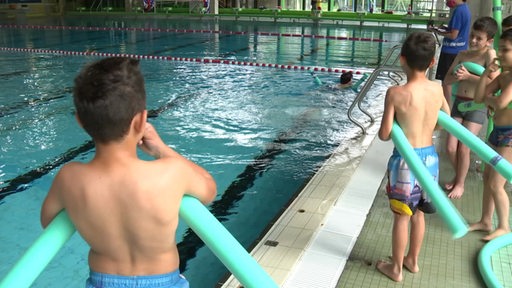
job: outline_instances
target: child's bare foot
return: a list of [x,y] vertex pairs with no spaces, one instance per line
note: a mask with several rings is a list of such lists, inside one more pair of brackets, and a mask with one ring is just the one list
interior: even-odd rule
[[419,267],[413,260],[408,258],[409,257],[405,257],[404,256],[403,265],[406,269],[412,273],[416,273],[419,272]]
[[464,192],[464,187],[462,187],[458,185],[453,185],[451,191],[448,195],[448,198],[454,199],[458,199],[461,198]]
[[453,189],[454,183],[455,182],[447,182],[449,183],[445,183],[444,186],[445,190],[447,191],[451,191]]
[[484,223],[480,221],[481,222],[474,223],[469,225],[469,231],[478,231],[491,232],[492,230],[492,224],[490,224]]
[[[416,265],[413,260],[409,260],[409,259],[406,255],[403,260],[403,265],[406,269],[412,273],[416,273],[419,272],[419,267],[416,262]],[[389,260],[393,261],[392,260],[392,256],[388,256]]]
[[383,260],[379,260],[378,262],[377,260],[376,266],[377,270],[378,270],[392,280],[397,282],[401,282],[402,280],[402,275],[401,271],[396,271],[394,263],[390,263]]
[[498,228],[488,235],[482,238],[482,241],[487,242],[492,240],[500,236],[505,235],[505,234],[510,233],[510,229],[505,230],[505,229]]

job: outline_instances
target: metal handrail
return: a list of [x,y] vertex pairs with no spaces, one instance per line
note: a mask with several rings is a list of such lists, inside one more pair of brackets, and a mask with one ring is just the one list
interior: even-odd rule
[[[358,121],[352,116],[352,112],[356,105],[359,109],[362,112],[369,117],[372,124],[376,121],[374,118],[368,111],[361,107],[361,103],[364,98],[375,81],[381,72],[388,72],[388,77],[398,83],[404,78],[398,73],[402,71],[401,67],[396,67],[397,62],[399,57],[397,56],[390,64],[389,62],[395,51],[401,48],[401,44],[392,47],[385,56],[382,62],[382,64],[373,71],[357,95],[354,99],[347,112],[348,119],[362,129],[363,134],[366,134],[366,129],[362,123]],[[400,80],[395,79],[392,75],[400,77]]]
[[352,111],[356,106],[366,115],[370,118],[371,123],[374,123],[375,121],[374,117],[367,111],[361,107],[361,103],[364,98],[371,87],[381,72],[390,72],[397,73],[403,70],[398,67],[381,67],[374,70],[363,87],[354,100],[348,110],[348,118],[355,124],[361,128],[364,134],[366,134],[366,129],[363,124],[356,120],[352,115]]

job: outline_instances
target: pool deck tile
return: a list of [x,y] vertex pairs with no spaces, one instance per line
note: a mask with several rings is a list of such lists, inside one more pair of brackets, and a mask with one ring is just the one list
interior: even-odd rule
[[[368,149],[363,157],[347,159],[348,152],[339,148],[295,200],[252,252],[255,258],[277,283],[279,287],[295,288],[412,287],[485,287],[477,265],[478,254],[484,243],[480,240],[484,232],[470,232],[460,239],[453,239],[451,232],[438,214],[426,215],[426,231],[419,262],[420,272],[414,274],[404,270],[403,281],[399,283],[392,281],[375,269],[375,262],[380,259],[387,259],[391,254],[391,234],[393,219],[385,192],[385,164],[392,150],[392,143],[377,140],[374,132],[361,141]],[[466,180],[465,193],[461,199],[450,200],[467,222],[475,222],[480,218],[483,185],[476,154],[472,154],[471,166]],[[504,287],[512,287],[512,247],[508,246],[492,257],[493,268]],[[453,171],[444,152],[445,132],[437,132],[435,143],[441,159],[440,170],[440,183],[445,183],[453,177]],[[222,287],[243,287],[232,276]],[[276,240],[279,244],[274,247],[264,245],[265,240]],[[511,191],[511,185],[507,185],[507,192]]]
[[[328,213],[351,213],[352,216],[359,213],[353,209],[340,210],[336,204],[341,194],[352,179],[352,175],[363,170],[355,170],[363,157],[358,153],[350,153],[352,149],[361,151],[362,147],[368,147],[375,137],[375,130],[373,133],[355,140],[347,147],[339,147],[333,154],[324,166],[316,174],[263,238],[256,246],[251,253],[264,269],[271,275],[278,285],[283,285],[299,260],[309,258],[318,259],[322,255],[333,263],[333,272],[342,272],[342,264],[347,261],[349,249],[353,244],[356,234],[346,231],[347,227],[338,225],[336,221],[326,222]],[[321,242],[316,244],[310,240],[316,238],[330,242],[335,241],[343,244],[331,247],[338,252],[344,254],[343,258],[336,254],[329,255]],[[240,283],[233,277],[230,277],[222,287],[240,287]],[[361,197],[347,197],[346,203],[354,203],[361,202]],[[364,218],[361,214],[361,221],[351,223],[359,231],[364,223]],[[278,243],[274,248],[264,244],[268,241],[274,241]],[[319,227],[326,227],[325,231],[319,232]],[[336,274],[332,275],[334,283],[337,281]],[[306,260],[301,262],[306,263],[311,262]],[[370,207],[371,201],[366,206]],[[339,233],[340,228],[344,233]],[[311,247],[310,251],[305,249]],[[349,244],[344,244],[348,240]],[[383,173],[382,169],[379,173]]]

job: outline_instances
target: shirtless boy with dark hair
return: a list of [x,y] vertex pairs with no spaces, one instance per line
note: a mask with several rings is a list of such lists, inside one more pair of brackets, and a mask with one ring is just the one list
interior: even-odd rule
[[[429,80],[426,75],[426,70],[434,65],[435,48],[436,46],[434,36],[427,32],[413,32],[406,39],[402,47],[400,61],[402,67],[407,76],[407,83],[401,86],[396,86],[389,88],[386,94],[381,126],[378,134],[380,139],[386,141],[390,139],[392,127],[395,120],[400,126],[410,144],[432,175],[433,179],[438,180],[438,164],[439,160],[432,140],[438,117],[439,109],[449,113],[449,106],[444,97],[441,85]],[[395,148],[388,162],[388,179],[387,192],[394,218],[392,234],[392,257],[391,262],[381,260],[377,262],[376,268],[390,279],[399,282],[403,280],[402,269],[403,265],[413,273],[419,272],[418,259],[425,231],[424,213],[432,213],[432,207],[425,198],[425,193],[408,167],[403,158]],[[408,241],[410,243],[407,255],[405,253]],[[410,237],[408,234],[409,223],[411,223]]]
[[[46,227],[61,210],[65,209],[79,233],[90,246],[89,258],[90,276],[87,280],[86,287],[154,287],[158,284],[179,288],[189,287],[188,281],[179,274],[179,259],[175,236],[178,223],[178,212],[183,195],[188,194],[197,198],[204,204],[211,202],[216,197],[216,183],[208,172],[179,154],[164,143],[152,125],[147,123],[146,96],[144,82],[138,60],[120,57],[102,59],[86,66],[76,78],[73,94],[77,121],[92,138],[95,144],[96,151],[93,159],[87,163],[71,162],[64,165],[57,174],[42,207],[41,216],[42,227]],[[152,162],[138,159],[137,147],[157,159]]]

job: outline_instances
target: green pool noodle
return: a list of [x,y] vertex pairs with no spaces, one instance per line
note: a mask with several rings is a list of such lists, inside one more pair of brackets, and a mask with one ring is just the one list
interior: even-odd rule
[[[460,103],[458,107],[461,112],[465,112],[477,110],[486,108],[485,104],[483,103],[477,103],[473,101],[470,102]],[[508,109],[512,109],[512,104],[511,102],[508,106]]]
[[484,161],[495,168],[507,181],[512,182],[512,165],[494,150],[479,138],[468,130],[463,126],[448,115],[444,111],[439,111],[438,118],[438,123],[463,143],[470,148],[470,150],[474,152]]
[[[485,70],[486,69],[482,66],[478,64],[471,62],[462,62],[455,66],[453,73],[457,73],[455,72],[462,66],[463,66],[471,73],[478,76],[482,75]],[[459,81],[457,81],[452,84],[452,102],[453,102],[457,94],[458,89]],[[460,110],[461,105],[466,104],[468,103],[462,103],[458,106]],[[472,102],[467,102],[470,103],[474,103]]]
[[180,216],[205,243],[209,248],[231,272],[244,287],[251,288],[263,287],[267,288],[277,288],[278,286],[247,251],[207,209],[207,208],[196,199],[186,195],[181,202],[180,211]]
[[361,84],[369,77],[369,75],[368,73],[364,73],[362,77],[355,83],[351,86],[351,88],[354,92],[358,93],[358,89]]
[[[243,286],[248,288],[259,287],[277,288],[278,286],[255,260],[227,230],[208,210],[200,201],[193,197],[185,195],[182,200],[179,212],[182,219],[205,243],[238,280]],[[0,288],[10,288],[14,287],[21,288],[29,287],[41,273],[62,247],[74,233],[75,229],[66,212],[62,210],[15,264],[0,283]]]
[[468,231],[468,226],[466,222],[452,203],[441,189],[436,181],[432,177],[430,173],[412,147],[409,143],[405,135],[399,125],[395,122],[393,125],[391,132],[391,137],[396,148],[405,160],[409,168],[415,176],[422,187],[429,197],[436,208],[437,212],[448,226],[454,238],[457,239],[463,237]]
[[318,85],[322,85],[322,82],[317,75],[313,72],[311,72],[312,77],[314,78],[314,82]]
[[[478,256],[478,267],[485,283],[487,287],[497,288],[498,287],[505,287],[499,281],[492,269],[492,264],[491,257],[493,253],[500,249],[512,244],[512,233],[509,233],[498,237],[490,241],[483,246]],[[508,263],[505,264],[508,265]]]
[[61,211],[34,242],[14,265],[8,273],[0,283],[0,288],[8,288],[15,287],[20,288],[29,287],[41,273],[62,247],[75,232],[75,228],[65,211]]

